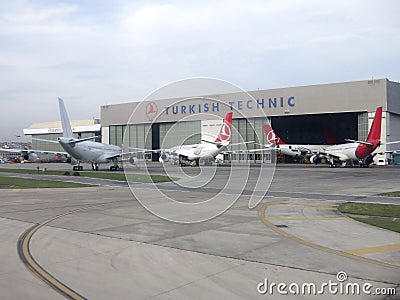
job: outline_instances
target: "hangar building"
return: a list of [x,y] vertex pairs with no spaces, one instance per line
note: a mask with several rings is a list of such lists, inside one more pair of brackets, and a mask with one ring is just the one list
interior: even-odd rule
[[[346,138],[365,141],[377,106],[383,106],[383,115],[381,139],[383,143],[400,140],[400,83],[390,81],[386,79],[368,80],[263,90],[195,97],[153,100],[101,106],[101,119],[102,141],[120,146],[153,149],[159,149],[184,144],[198,143],[203,139],[210,140],[216,135],[223,118],[227,112],[233,111],[233,127],[232,144],[242,140],[253,141],[257,143],[246,145],[250,149],[259,148],[259,144],[269,144],[262,128],[268,116],[272,126],[281,139],[288,143],[299,144],[326,144],[326,136],[325,132],[327,128],[338,142],[342,143]],[[270,154],[237,154],[233,159],[248,159],[256,161],[270,161]],[[380,150],[398,149],[395,145],[380,146]]]
[[[58,137],[62,136],[61,120],[60,121],[52,122],[36,123],[31,125],[27,128],[23,130],[25,135],[31,135],[33,139],[34,137],[39,139],[57,141]],[[71,126],[73,131],[76,138],[84,138],[96,136],[100,136],[101,130],[100,120],[96,119],[90,120],[71,120]],[[66,151],[57,143],[51,143],[43,141],[32,139],[32,149],[44,150],[53,151]]]

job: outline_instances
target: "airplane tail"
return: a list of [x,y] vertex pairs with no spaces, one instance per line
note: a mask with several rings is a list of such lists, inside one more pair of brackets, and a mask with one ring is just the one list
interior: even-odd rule
[[282,141],[269,124],[264,124],[263,127],[265,133],[269,143],[274,144],[280,144],[282,145],[287,144],[283,141]]
[[59,104],[60,114],[62,126],[63,133],[63,137],[66,138],[73,138],[73,135],[69,119],[64,103],[64,101],[60,98],[58,98]]
[[379,141],[381,138],[381,133],[382,113],[382,107],[378,107],[376,110],[374,118],[368,135],[366,142],[377,141]]
[[339,140],[337,138],[331,131],[328,127],[324,127],[323,129],[325,138],[328,145],[335,145],[339,144]]
[[222,125],[220,129],[219,135],[215,141],[216,143],[225,142],[230,142],[231,135],[232,121],[232,116],[233,112],[230,112],[226,114],[226,115]]

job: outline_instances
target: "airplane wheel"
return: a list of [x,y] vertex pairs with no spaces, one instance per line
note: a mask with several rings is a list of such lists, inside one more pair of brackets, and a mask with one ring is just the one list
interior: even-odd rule
[[114,166],[110,166],[110,171],[114,171]]
[[95,171],[98,171],[99,170],[99,166],[96,166],[95,169]]
[[83,166],[79,166],[78,169],[78,171],[83,171]]
[[119,165],[115,166],[114,170],[115,168],[115,171],[117,171],[119,170],[119,166],[117,166]]
[[73,166],[73,171],[76,171],[76,166]]

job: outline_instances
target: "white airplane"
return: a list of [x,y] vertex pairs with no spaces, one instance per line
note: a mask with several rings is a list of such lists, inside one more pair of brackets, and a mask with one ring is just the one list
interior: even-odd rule
[[226,114],[218,136],[214,142],[210,141],[202,140],[202,142],[198,144],[188,145],[182,145],[170,148],[171,149],[161,150],[161,154],[159,160],[161,162],[166,162],[171,159],[178,160],[180,165],[185,165],[194,162],[198,167],[200,159],[215,159],[219,154],[225,150],[230,143],[231,134],[232,128],[232,111]]
[[14,158],[20,158],[21,163],[22,162],[37,162],[39,159],[37,153],[41,153],[46,154],[52,152],[47,152],[39,150],[24,149],[14,148],[0,148],[0,152],[9,153],[10,156]]
[[[80,165],[81,162],[92,163],[92,169],[97,171],[99,167],[99,164],[112,163],[114,164],[110,167],[110,171],[119,170],[118,162],[123,156],[122,149],[118,146],[91,141],[89,141],[97,137],[92,137],[80,139],[74,138],[67,112],[65,108],[64,101],[60,98],[58,98],[62,126],[63,132],[63,136],[58,138],[58,142],[47,140],[44,141],[59,143],[67,153],[61,153],[68,155],[67,162],[73,165],[73,170],[82,171],[84,167]],[[40,141],[44,139],[36,139]]]
[[232,127],[232,111],[226,114],[218,136],[214,142],[210,141],[202,140],[202,142],[198,144],[176,146],[168,149],[161,149],[153,150],[138,148],[129,148],[131,149],[148,152],[159,152],[160,154],[159,161],[163,163],[170,162],[174,162],[178,161],[181,166],[189,164],[194,164],[198,166],[201,159],[208,160],[215,160],[215,158],[221,154],[221,152],[225,151],[230,142]]
[[303,156],[311,156],[316,151],[324,151],[327,145],[295,144],[288,144],[282,140],[280,138],[275,132],[269,124],[264,124],[263,127],[265,133],[268,141],[271,145],[262,145],[268,149],[272,149],[279,153],[296,158]]
[[[329,163],[330,167],[345,166],[349,163],[352,165],[357,161],[360,167],[368,167],[373,161],[374,156],[379,153],[372,153],[382,144],[380,140],[381,136],[382,107],[377,107],[374,118],[366,141],[361,141],[346,139],[349,143],[334,145],[299,145],[287,144],[280,139],[273,131],[272,129],[266,125],[264,129],[270,143],[274,142],[275,148],[285,154],[293,156],[302,154],[305,155],[311,155],[310,160],[311,163],[317,164],[321,163],[321,158],[325,158]],[[387,144],[392,144],[399,143],[399,141],[386,143]]]

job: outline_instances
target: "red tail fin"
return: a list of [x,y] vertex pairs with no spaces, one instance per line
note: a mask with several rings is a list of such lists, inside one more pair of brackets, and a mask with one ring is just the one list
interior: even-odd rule
[[366,141],[368,142],[372,141],[376,141],[380,140],[381,136],[381,132],[382,112],[382,107],[378,107],[376,110],[375,114],[369,133]]
[[339,144],[339,141],[336,136],[333,135],[333,134],[328,127],[325,127],[323,128],[326,141],[328,145],[334,145]]
[[219,134],[215,142],[219,143],[220,142],[229,142],[231,137],[232,118],[232,116],[233,112],[230,112],[226,114],[225,118],[221,127],[220,130]]
[[285,142],[280,139],[278,135],[277,135],[269,124],[265,124],[263,125],[264,131],[269,142],[269,143],[273,143],[282,144],[280,145],[286,144]]

